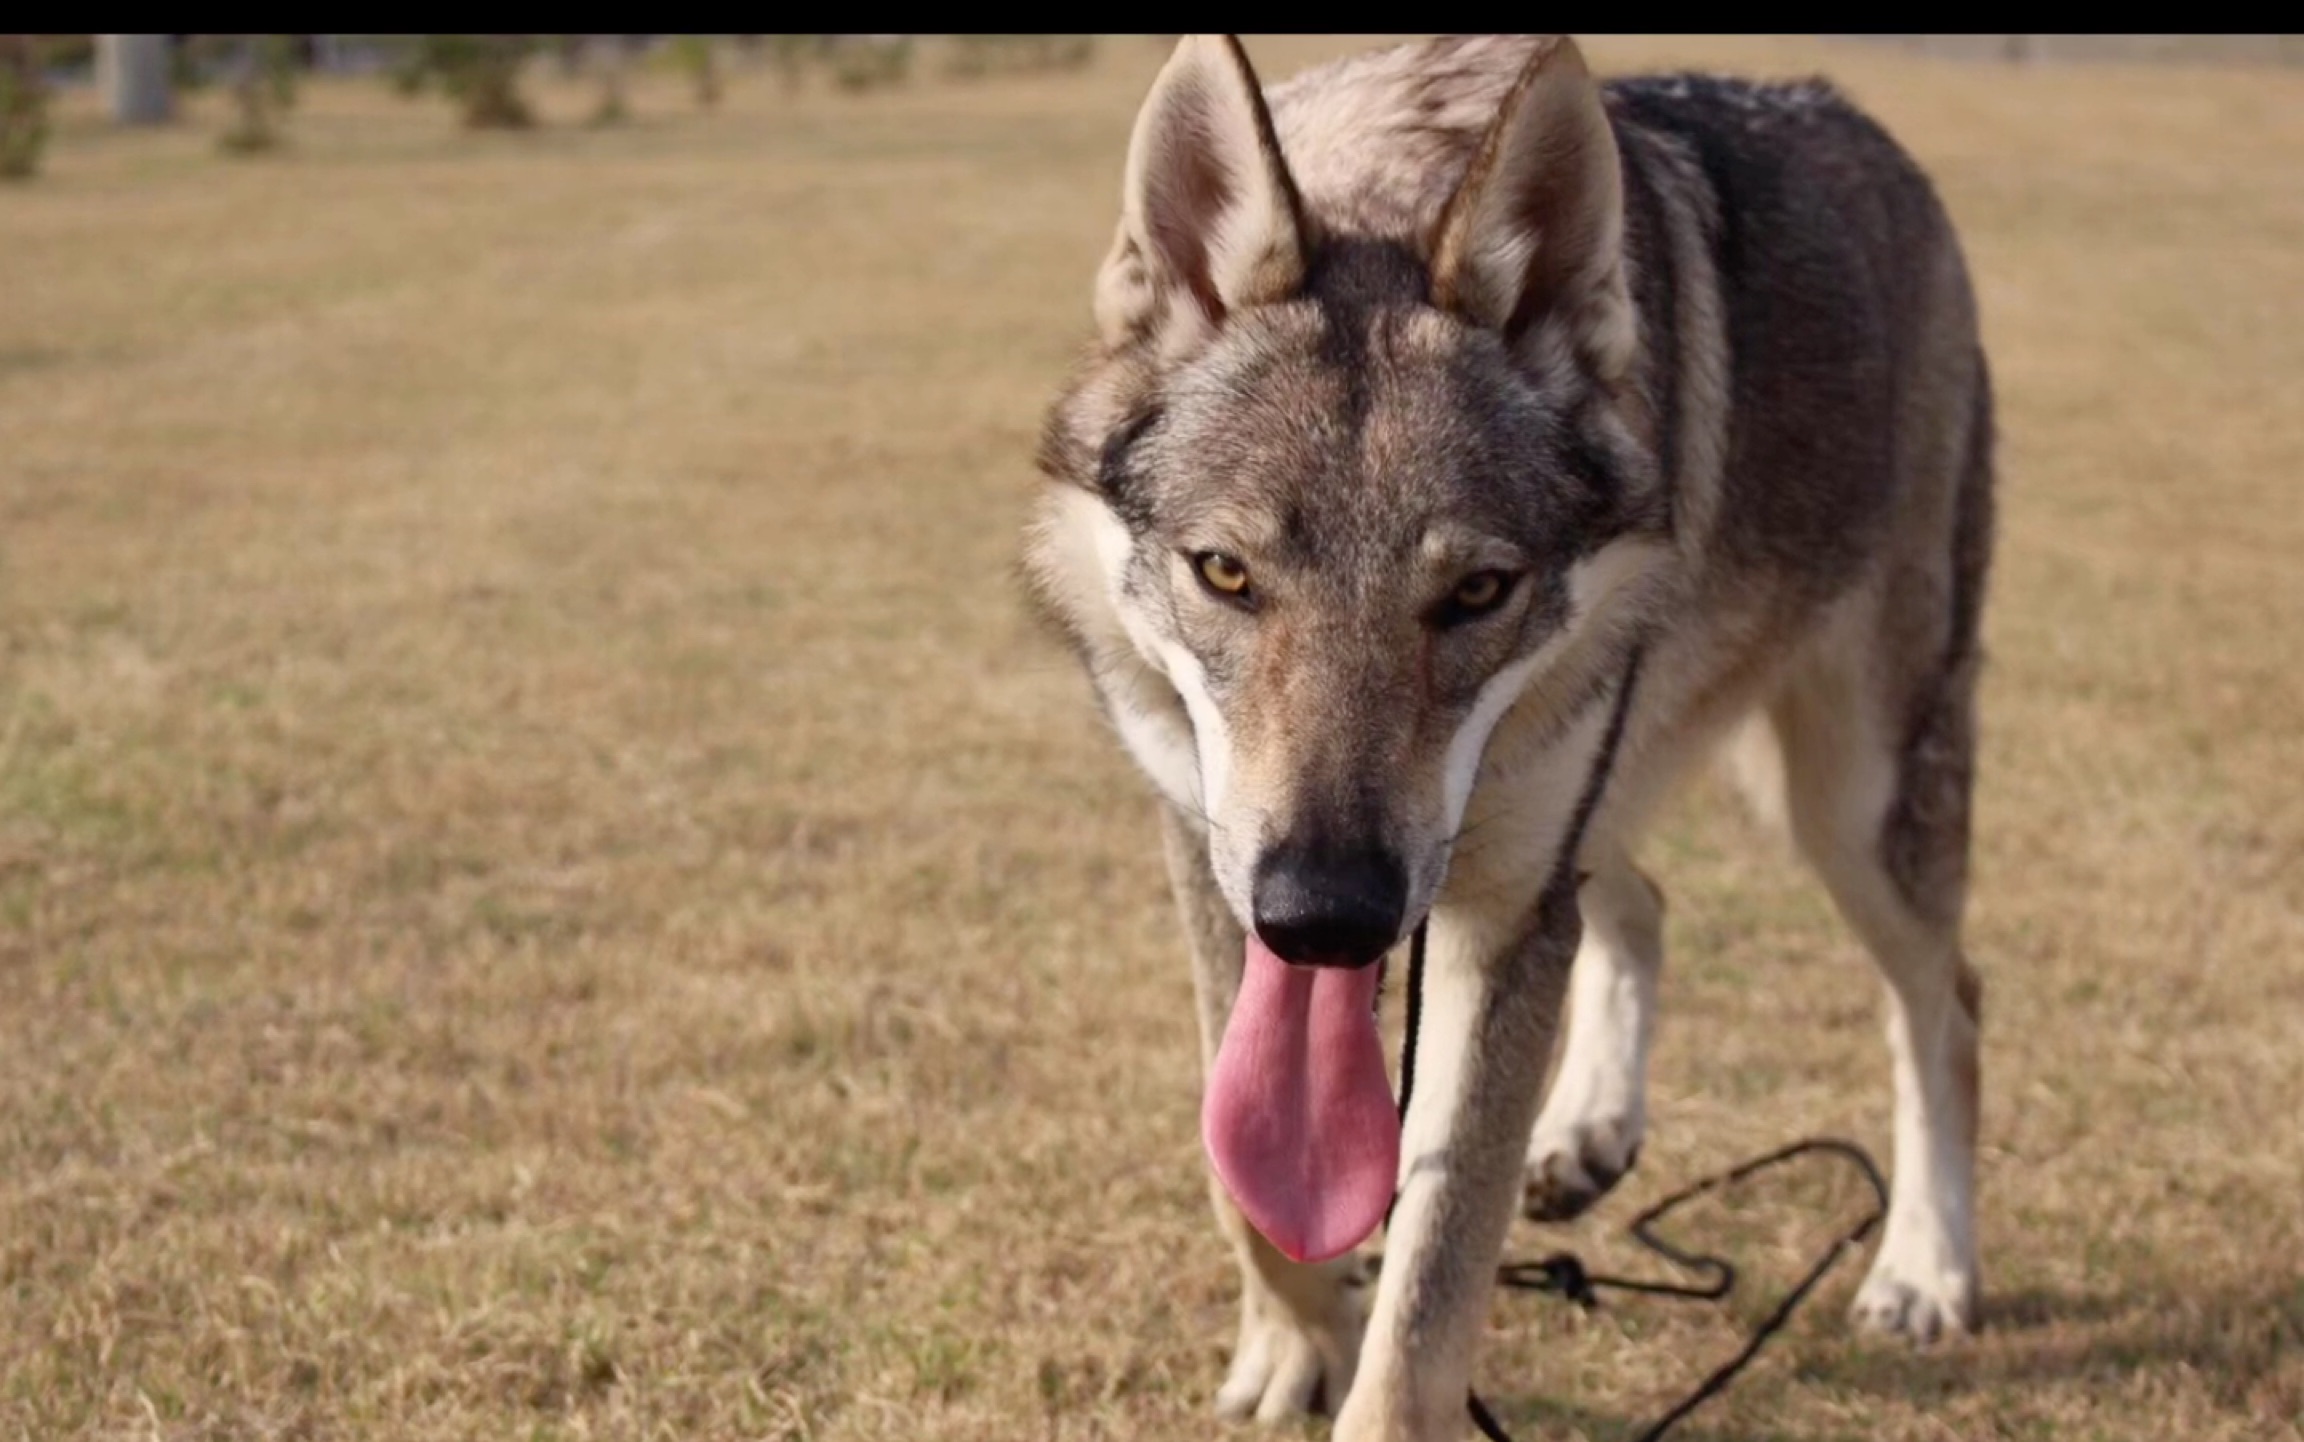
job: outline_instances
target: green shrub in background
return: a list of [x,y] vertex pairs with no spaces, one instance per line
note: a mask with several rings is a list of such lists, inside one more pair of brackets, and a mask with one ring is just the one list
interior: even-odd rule
[[235,117],[232,125],[219,138],[219,147],[229,154],[251,155],[275,148],[281,142],[281,120],[295,102],[298,58],[293,38],[287,35],[232,36],[237,43],[231,86]]
[[193,92],[204,90],[210,82],[212,69],[219,57],[218,43],[231,37],[192,35],[179,38],[168,45],[166,58],[170,87],[179,92]]
[[92,35],[64,34],[49,34],[38,37],[41,64],[51,73],[64,72],[79,75],[93,75],[96,64],[96,37]]
[[1086,64],[1093,55],[1094,37],[1090,35],[955,35],[946,68],[951,75],[971,78],[994,74],[1077,68]]
[[669,56],[674,66],[689,78],[697,104],[707,110],[715,108],[722,96],[722,92],[713,37],[702,35],[676,35],[669,42]]
[[420,35],[413,38],[394,73],[394,82],[403,94],[415,95],[436,86],[460,106],[464,124],[472,128],[524,128],[534,123],[534,114],[517,88],[523,62],[536,47],[537,37],[526,35]]
[[820,35],[777,34],[759,37],[763,42],[788,94],[794,93],[800,88],[809,64],[824,58],[829,52],[829,37]]
[[834,81],[841,89],[856,92],[901,84],[908,78],[914,37],[907,35],[843,35],[827,37],[828,59]]
[[29,180],[36,172],[49,134],[46,90],[41,71],[43,58],[39,37],[30,35],[0,35],[0,180]]

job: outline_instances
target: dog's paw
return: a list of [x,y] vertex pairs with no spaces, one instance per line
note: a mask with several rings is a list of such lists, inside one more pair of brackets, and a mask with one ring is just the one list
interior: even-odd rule
[[1636,1119],[1620,1118],[1583,1121],[1552,1127],[1540,1121],[1532,1140],[1525,1171],[1522,1211],[1530,1220],[1560,1223],[1580,1215],[1609,1191],[1638,1161],[1642,1128]]
[[1311,1325],[1289,1316],[1265,1316],[1244,1324],[1230,1369],[1216,1396],[1215,1411],[1223,1419],[1278,1423],[1309,1415],[1333,1415],[1342,1405],[1350,1388],[1359,1350],[1362,1321],[1357,1302],[1348,1295],[1339,1299],[1338,1315],[1327,1324]]
[[1976,1324],[1976,1288],[1971,1278],[1955,1270],[1930,1269],[1931,1276],[1910,1275],[1890,1263],[1885,1253],[1862,1285],[1850,1311],[1853,1322],[1862,1330],[1924,1346],[1974,1331]]

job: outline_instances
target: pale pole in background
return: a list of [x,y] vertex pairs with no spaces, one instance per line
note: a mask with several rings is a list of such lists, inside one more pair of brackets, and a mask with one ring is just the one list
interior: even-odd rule
[[98,80],[108,110],[114,121],[124,124],[163,124],[171,118],[172,95],[169,71],[169,37],[165,35],[98,35]]

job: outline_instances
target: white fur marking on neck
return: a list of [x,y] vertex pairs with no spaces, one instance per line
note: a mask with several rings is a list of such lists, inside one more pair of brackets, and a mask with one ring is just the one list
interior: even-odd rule
[[1567,581],[1570,613],[1558,631],[1536,650],[1506,665],[1485,683],[1449,745],[1444,775],[1447,823],[1451,834],[1460,826],[1477,780],[1489,739],[1499,723],[1527,689],[1535,674],[1556,659],[1608,600],[1641,576],[1667,552],[1645,538],[1623,538],[1609,543],[1571,567]]

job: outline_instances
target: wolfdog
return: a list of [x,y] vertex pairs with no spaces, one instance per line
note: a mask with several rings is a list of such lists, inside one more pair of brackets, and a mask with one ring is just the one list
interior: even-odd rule
[[[1831,87],[1678,75],[1597,82],[1567,39],[1482,37],[1410,44],[1320,67],[1266,93],[1235,39],[1187,37],[1156,79],[1126,151],[1119,229],[1093,289],[1098,343],[1049,413],[1025,566],[1037,598],[1081,658],[1110,723],[1162,797],[1166,860],[1192,949],[1207,1073],[1202,1119],[1217,1211],[1244,1277],[1240,1333],[1217,1411],[1268,1420],[1333,1408],[1339,1439],[1459,1436],[1475,1341],[1513,1211],[1558,1220],[1586,1208],[1635,1163],[1661,956],[1662,894],[1633,861],[1642,826],[1698,759],[1717,751],[1813,867],[1885,976],[1895,1092],[1892,1207],[1855,1319],[1921,1343],[1974,1326],[1979,1291],[1972,1208],[1980,988],[1962,953],[1981,602],[1991,538],[1991,401],[1964,259],[1945,212],[1915,162]],[[1420,925],[1430,926],[1418,1090],[1397,1119],[1375,1018],[1381,960]],[[1381,1270],[1371,1282],[1349,1254],[1392,1208]]]

